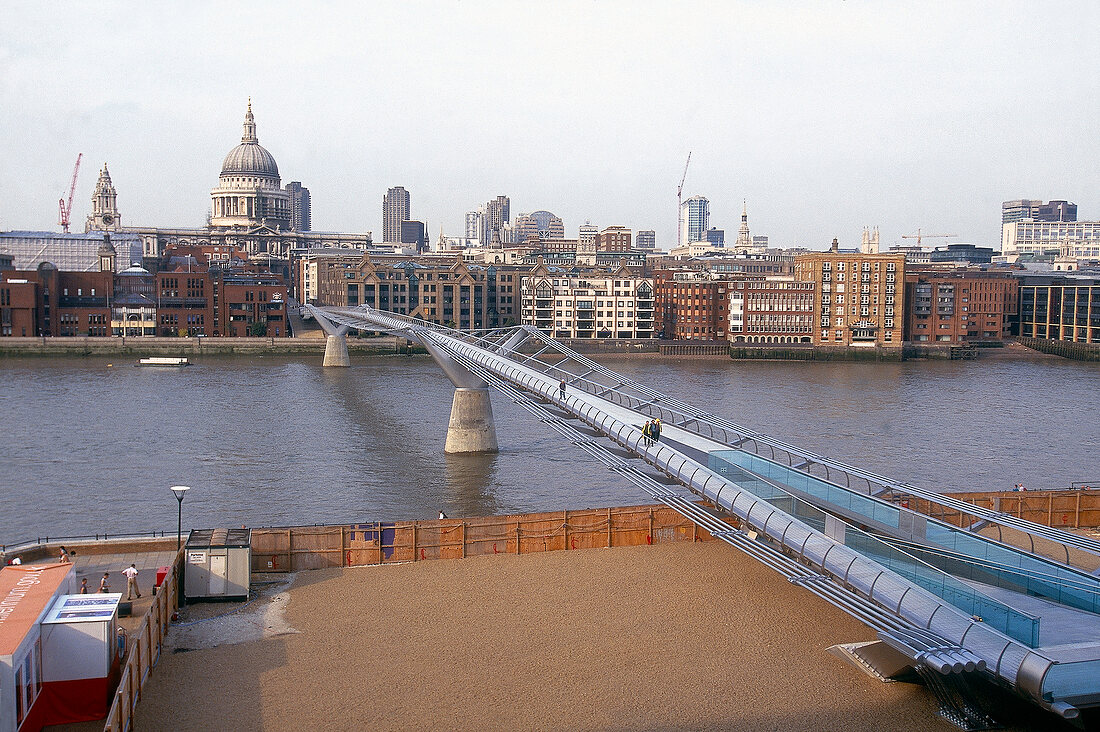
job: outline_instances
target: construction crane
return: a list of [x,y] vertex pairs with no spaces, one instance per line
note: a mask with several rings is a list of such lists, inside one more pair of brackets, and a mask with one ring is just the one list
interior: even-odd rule
[[677,220],[678,224],[677,239],[676,246],[679,246],[682,238],[682,217],[681,213],[682,203],[682,191],[690,162],[691,155],[691,151],[689,151],[683,174],[677,190],[678,202]]
[[70,220],[73,198],[77,181],[79,169],[82,157],[82,153],[78,153],[78,157],[74,166],[67,202],[65,198],[59,199],[60,220],[59,222],[63,229],[64,233],[69,233]]
[[916,239],[916,243],[919,248],[921,245],[922,239],[927,238],[948,238],[958,236],[954,234],[940,234],[932,235],[922,234],[921,230],[919,227],[915,235],[902,235],[901,238],[906,239]]

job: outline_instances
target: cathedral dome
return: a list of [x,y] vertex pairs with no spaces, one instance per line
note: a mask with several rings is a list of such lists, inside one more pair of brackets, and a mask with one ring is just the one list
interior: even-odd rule
[[248,110],[245,117],[244,128],[241,144],[233,148],[224,158],[221,175],[245,175],[258,176],[279,179],[279,171],[274,157],[258,143],[254,119],[249,102]]

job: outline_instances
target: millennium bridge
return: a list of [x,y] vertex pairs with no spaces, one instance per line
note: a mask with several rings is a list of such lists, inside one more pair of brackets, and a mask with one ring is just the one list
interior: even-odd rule
[[[830,649],[881,680],[919,677],[940,700],[940,715],[966,730],[995,726],[974,692],[984,683],[999,685],[1068,720],[1078,720],[1081,710],[1100,706],[1100,542],[953,499],[949,495],[892,480],[768,436],[665,395],[605,367],[528,325],[467,333],[365,306],[351,308],[304,306],[328,334],[325,366],[349,366],[346,335],[349,330],[392,333],[424,347],[456,387],[445,448],[447,452],[496,452],[497,441],[489,396],[490,386],[660,503],[676,510],[702,528],[874,629],[878,641],[837,646]],[[642,425],[653,418],[662,422],[659,441],[643,435]]]

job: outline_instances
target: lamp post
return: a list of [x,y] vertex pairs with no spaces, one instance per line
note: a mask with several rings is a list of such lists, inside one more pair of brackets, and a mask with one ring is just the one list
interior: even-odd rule
[[177,552],[181,546],[182,524],[182,503],[185,493],[190,489],[188,486],[178,485],[170,487],[173,493],[174,493],[178,503],[177,545]]

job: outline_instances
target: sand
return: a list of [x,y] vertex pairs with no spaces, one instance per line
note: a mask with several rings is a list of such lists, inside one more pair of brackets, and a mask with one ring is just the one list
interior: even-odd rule
[[[936,701],[919,685],[879,682],[825,651],[833,643],[873,639],[870,629],[724,544],[711,542],[475,558],[297,573],[289,586],[274,584],[260,598],[227,617],[173,629],[169,637],[177,652],[165,651],[138,704],[137,730],[219,729],[250,730],[351,729],[814,730],[952,729],[936,717]],[[1010,704],[998,709],[1017,729],[1054,728],[1055,718]],[[236,607],[217,604],[188,609],[188,620],[230,612]]]

